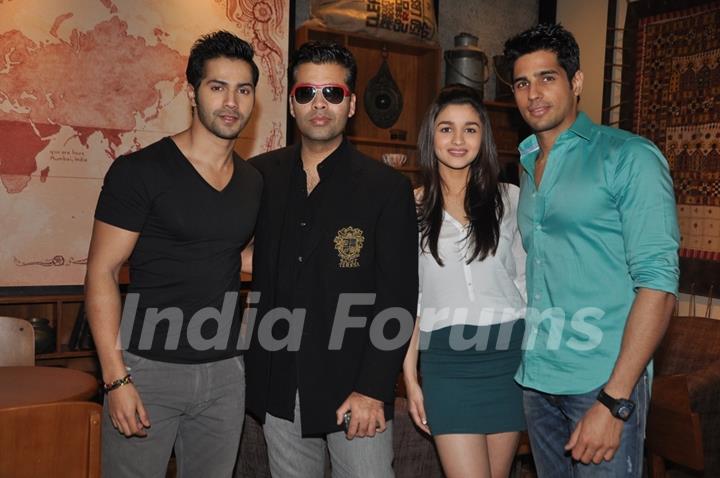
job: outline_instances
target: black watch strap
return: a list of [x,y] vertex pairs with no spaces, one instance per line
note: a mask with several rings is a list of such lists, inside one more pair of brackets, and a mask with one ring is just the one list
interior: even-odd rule
[[635,408],[635,404],[632,400],[626,399],[616,399],[607,394],[602,388],[598,393],[597,400],[609,409],[612,415],[620,420],[627,421],[632,414]]

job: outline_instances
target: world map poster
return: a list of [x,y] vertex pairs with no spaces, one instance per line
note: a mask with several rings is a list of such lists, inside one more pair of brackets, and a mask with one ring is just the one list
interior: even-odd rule
[[188,128],[191,118],[185,75],[187,56],[194,41],[203,34],[222,29],[236,34],[253,44],[261,74],[253,117],[237,141],[236,151],[244,158],[285,145],[287,98],[286,68],[289,33],[289,0],[0,0],[0,286],[75,285],[83,282],[95,206],[104,175],[114,159]]

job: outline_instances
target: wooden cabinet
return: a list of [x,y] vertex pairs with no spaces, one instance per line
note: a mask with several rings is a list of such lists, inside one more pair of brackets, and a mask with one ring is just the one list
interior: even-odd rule
[[8,316],[26,319],[34,317],[48,319],[56,335],[54,351],[36,355],[36,365],[54,365],[67,366],[91,372],[96,372],[98,368],[94,350],[70,350],[69,343],[75,322],[80,312],[84,299],[83,294],[60,294],[56,295],[28,295],[0,296],[0,316]]

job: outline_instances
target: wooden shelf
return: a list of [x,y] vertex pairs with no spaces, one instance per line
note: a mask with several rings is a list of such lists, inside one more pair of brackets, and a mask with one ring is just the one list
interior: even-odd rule
[[383,146],[396,147],[409,148],[413,148],[413,149],[417,147],[415,143],[409,141],[391,140],[389,139],[385,140],[376,138],[357,136],[349,136],[347,137],[352,143],[359,144],[372,145]]
[[414,167],[402,166],[404,167],[397,168],[395,169],[401,170],[399,171],[414,173],[418,173],[420,172],[420,168],[418,167]]
[[65,295],[28,295],[0,296],[0,305],[13,304],[38,304],[45,303],[49,304],[53,303],[76,302],[82,302],[84,299],[84,295],[80,294],[69,294]]
[[48,319],[54,330],[56,338],[54,351],[48,353],[36,354],[36,362],[48,365],[66,366],[83,370],[92,373],[98,370],[95,350],[71,350],[68,346],[74,326],[84,300],[84,294],[28,295],[17,295],[0,297],[0,315],[22,318],[40,317]]
[[36,354],[36,359],[37,361],[41,360],[58,359],[76,358],[95,357],[97,353],[93,350],[69,350],[66,346],[62,346],[60,351],[55,352],[51,353],[40,354]]

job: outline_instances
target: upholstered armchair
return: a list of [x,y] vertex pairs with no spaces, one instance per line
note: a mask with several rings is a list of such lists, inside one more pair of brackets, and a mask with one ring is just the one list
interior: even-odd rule
[[648,458],[652,477],[665,477],[665,460],[682,465],[694,470],[703,471],[705,477],[720,477],[720,320],[698,317],[673,317],[668,330],[655,356],[655,376],[648,420],[647,441]]

